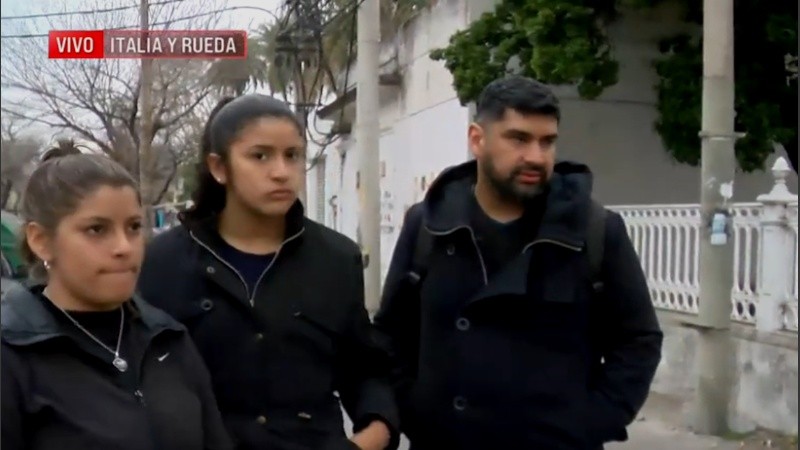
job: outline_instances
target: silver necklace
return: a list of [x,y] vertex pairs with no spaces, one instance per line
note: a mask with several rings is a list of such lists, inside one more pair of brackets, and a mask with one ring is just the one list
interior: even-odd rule
[[50,299],[45,289],[43,293],[48,300],[55,306],[80,330],[104,349],[111,353],[114,357],[112,364],[119,372],[126,372],[128,368],[128,364],[126,360],[120,357],[119,354],[124,327],[124,322],[125,316],[124,307],[120,307],[120,322],[118,338],[115,349],[112,349],[95,336],[84,327],[65,310],[56,304]]

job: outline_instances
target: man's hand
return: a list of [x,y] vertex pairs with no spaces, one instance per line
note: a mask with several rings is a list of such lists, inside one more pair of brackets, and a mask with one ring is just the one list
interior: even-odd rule
[[355,434],[351,439],[361,450],[383,450],[390,444],[391,434],[389,428],[381,421],[373,421],[366,428]]

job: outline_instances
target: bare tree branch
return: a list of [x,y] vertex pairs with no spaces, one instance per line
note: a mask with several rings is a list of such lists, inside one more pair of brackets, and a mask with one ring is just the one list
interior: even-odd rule
[[36,137],[22,135],[26,125],[23,120],[13,116],[4,116],[2,120],[2,136],[0,140],[0,206],[4,209],[9,209],[9,202],[14,194],[19,197],[30,172],[31,167],[44,143]]
[[[138,104],[140,90],[139,63],[133,60],[47,60],[47,39],[23,39],[7,43],[3,49],[3,69],[0,79],[2,86],[16,95],[4,95],[1,102],[4,115],[72,133],[93,143],[104,152],[130,169],[137,167],[138,153],[143,144],[140,140],[141,115]],[[148,202],[157,201],[167,192],[181,162],[180,158],[190,157],[186,151],[172,149],[166,136],[178,135],[193,110],[207,100],[215,88],[207,81],[208,62],[156,60],[154,64],[153,109],[151,113],[155,127],[151,144],[156,151],[151,166],[143,169],[143,192]],[[221,16],[212,14],[188,20],[179,20],[194,15],[198,9],[211,11],[220,9],[225,0],[201,0],[201,5],[196,1],[151,6],[151,20],[162,28],[172,28],[172,23],[177,20],[182,29],[209,29],[221,26]],[[134,28],[139,24],[137,9],[121,9],[110,12],[49,18],[51,29],[89,29]],[[125,0],[88,0],[101,10],[131,4]],[[18,27],[34,26],[22,22]]]

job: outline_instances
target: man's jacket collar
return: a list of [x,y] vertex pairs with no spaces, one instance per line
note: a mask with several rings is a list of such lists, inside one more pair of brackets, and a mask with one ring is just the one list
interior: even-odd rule
[[[566,161],[556,163],[547,193],[545,210],[539,230],[537,239],[554,240],[575,246],[583,246],[591,201],[593,176],[588,167],[582,164]],[[470,206],[474,194],[472,190],[477,178],[477,161],[470,161],[445,170],[432,184],[423,202],[423,211],[426,227],[437,234],[447,233],[457,229],[470,227]]]

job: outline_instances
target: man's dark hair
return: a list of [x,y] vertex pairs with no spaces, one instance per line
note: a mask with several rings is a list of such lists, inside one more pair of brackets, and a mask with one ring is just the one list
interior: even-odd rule
[[558,100],[549,87],[542,83],[531,78],[515,75],[510,75],[491,82],[486,86],[477,99],[475,121],[480,122],[491,122],[501,120],[509,108],[523,115],[532,115],[536,114],[550,116],[560,121],[560,109]]

